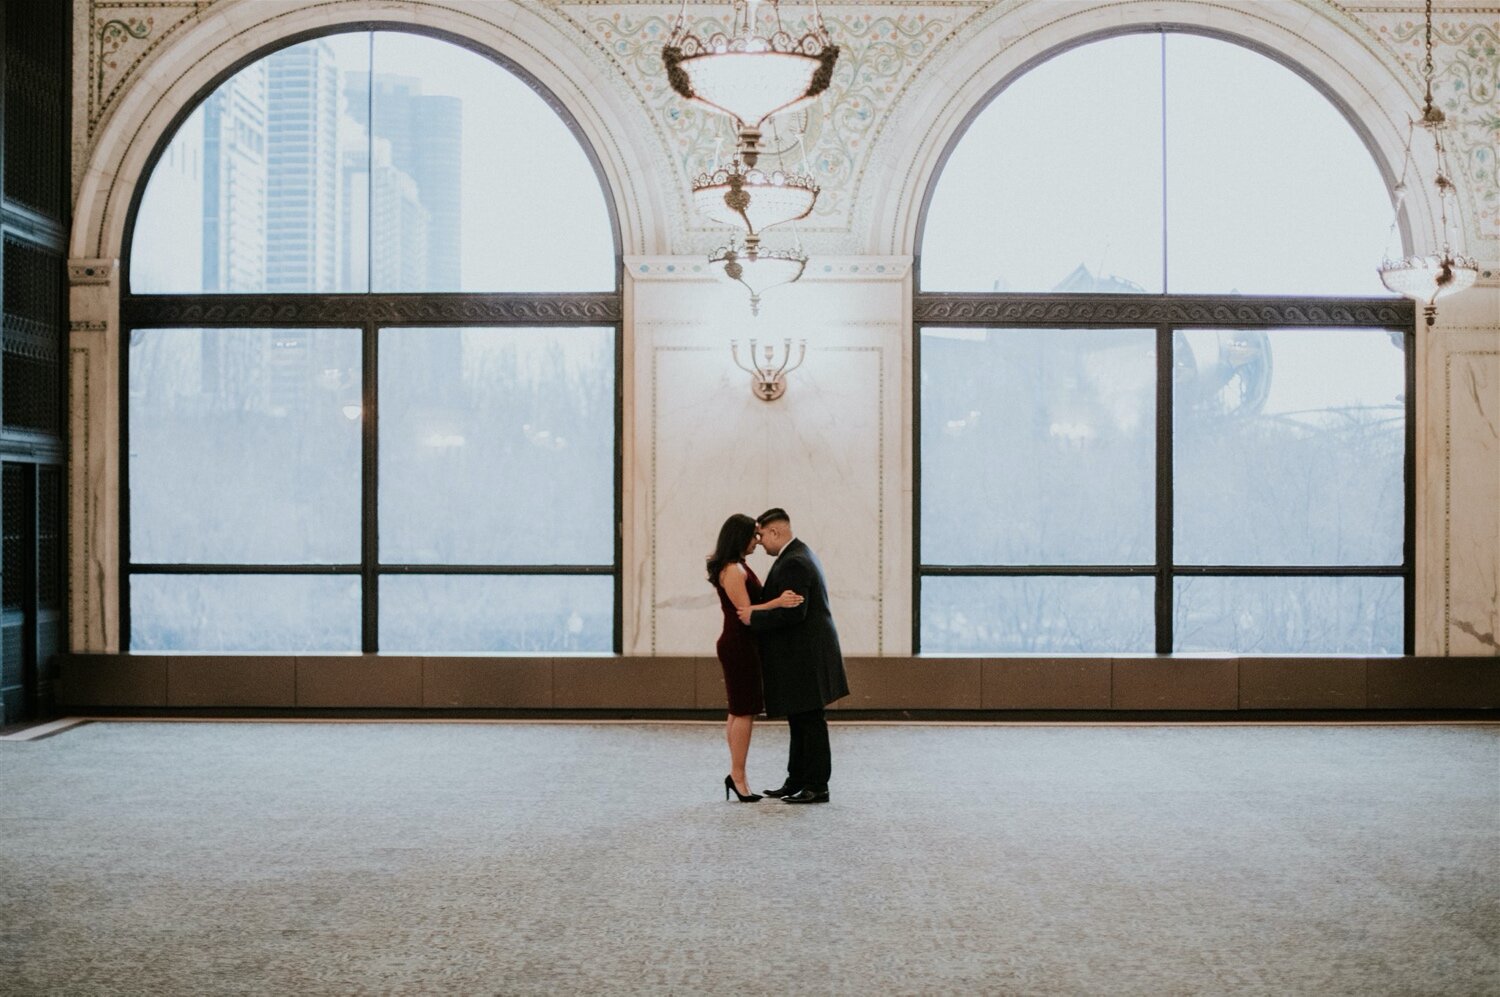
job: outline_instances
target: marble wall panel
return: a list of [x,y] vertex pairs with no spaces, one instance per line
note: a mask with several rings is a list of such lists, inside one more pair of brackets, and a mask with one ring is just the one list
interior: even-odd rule
[[1416,652],[1425,655],[1500,655],[1500,469],[1500,286],[1483,282],[1478,287],[1442,302],[1436,326],[1419,328],[1417,358],[1417,549]]
[[[691,278],[638,279],[633,291],[634,447],[626,477],[640,489],[627,575],[639,588],[634,598],[627,592],[627,652],[672,655],[709,654],[721,626],[717,598],[704,576],[703,563],[725,518],[734,511],[754,515],[775,504],[790,511],[796,533],[818,553],[826,571],[835,617],[848,653],[885,654],[908,616],[904,594],[909,534],[902,526],[903,485],[909,474],[902,443],[903,297],[900,279],[860,280],[840,278],[830,262],[828,278],[769,293],[761,317],[752,320],[739,289]],[[738,338],[744,362],[750,337],[772,341],[779,359],[786,338],[808,340],[805,360],[787,375],[788,392],[775,402],[763,402],[750,391],[750,377],[731,359],[730,338]],[[764,577],[771,560],[759,551],[749,562]],[[902,605],[888,611],[893,596]]]
[[1447,507],[1444,514],[1448,537],[1445,547],[1446,599],[1444,625],[1448,653],[1458,655],[1500,655],[1500,501],[1500,340],[1489,349],[1456,350],[1446,358],[1445,375],[1448,426]]

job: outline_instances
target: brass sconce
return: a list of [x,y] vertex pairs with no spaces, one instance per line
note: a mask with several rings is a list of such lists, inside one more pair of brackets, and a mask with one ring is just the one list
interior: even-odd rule
[[778,400],[786,391],[785,376],[802,365],[806,351],[806,340],[799,341],[796,360],[792,363],[792,342],[790,338],[784,340],[780,364],[775,363],[775,347],[769,344],[762,348],[762,361],[756,362],[757,340],[749,339],[750,366],[746,366],[739,358],[737,340],[731,340],[731,353],[736,365],[752,376],[752,392],[757,398],[768,402]]

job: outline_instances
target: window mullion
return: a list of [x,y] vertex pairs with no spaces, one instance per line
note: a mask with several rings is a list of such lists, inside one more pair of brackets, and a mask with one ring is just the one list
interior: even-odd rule
[[361,611],[362,630],[361,648],[364,653],[378,653],[378,474],[377,401],[378,363],[378,330],[374,321],[366,321],[362,329],[362,394],[361,429],[362,439],[361,484]]
[[1173,380],[1174,360],[1172,327],[1160,324],[1156,330],[1157,389],[1156,494],[1156,575],[1155,614],[1156,653],[1169,655],[1173,649],[1172,611],[1173,505]]

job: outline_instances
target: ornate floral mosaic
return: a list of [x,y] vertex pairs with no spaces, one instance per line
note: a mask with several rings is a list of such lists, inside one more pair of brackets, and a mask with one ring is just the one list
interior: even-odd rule
[[[825,20],[841,51],[829,92],[787,123],[774,118],[766,130],[768,142],[761,164],[781,162],[800,171],[805,163],[823,188],[813,215],[800,228],[805,233],[849,233],[866,164],[880,128],[894,108],[897,96],[951,38],[952,27],[966,11],[948,5],[931,7],[824,10]],[[634,87],[664,142],[677,193],[675,208],[688,234],[715,232],[695,216],[687,200],[688,180],[731,154],[735,138],[724,117],[691,106],[667,87],[660,51],[676,16],[675,8],[584,7],[582,23]],[[692,10],[694,31],[705,34],[726,28],[722,20]]]
[[[1454,166],[1461,174],[1460,188],[1466,197],[1465,214],[1471,219],[1470,235],[1484,244],[1468,246],[1470,252],[1490,261],[1500,256],[1500,175],[1496,172],[1500,149],[1500,7],[1468,14],[1461,12],[1434,16],[1434,100],[1450,118],[1449,153]],[[1362,11],[1361,16],[1408,69],[1414,83],[1413,115],[1416,111],[1425,51],[1424,22],[1419,8],[1414,18],[1411,12]]]
[[117,0],[89,0],[87,21],[88,83],[86,123],[87,135],[92,138],[105,114],[145,59],[167,38],[213,4],[214,0],[155,0],[151,2],[132,2]]

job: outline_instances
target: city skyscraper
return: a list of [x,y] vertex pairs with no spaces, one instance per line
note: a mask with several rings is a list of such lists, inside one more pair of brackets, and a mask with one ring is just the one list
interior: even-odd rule
[[338,283],[340,187],[339,148],[340,102],[339,74],[331,47],[321,39],[283,49],[269,57],[267,147],[266,290],[273,292],[313,292],[343,290]]
[[220,292],[257,291],[265,288],[267,183],[266,137],[268,104],[266,63],[256,62],[224,83],[205,103],[203,142],[203,290]]
[[[190,251],[201,282],[179,267],[174,280],[205,291],[295,293],[461,291],[461,98],[423,94],[420,79],[382,72],[371,75],[367,63],[321,37],[287,47],[237,73],[204,102],[200,130],[185,129],[163,162],[193,173],[188,201],[201,207],[201,228],[184,218],[193,235],[173,242],[176,258]],[[287,415],[307,410],[316,384],[359,380],[337,357],[321,355],[321,341],[296,330],[280,330],[272,337],[204,336],[199,362],[202,390],[225,404]],[[433,360],[446,371],[461,361],[456,355]]]
[[[375,73],[373,95],[368,73],[347,73],[345,87],[349,118],[369,130],[372,109],[374,118],[373,136],[388,143],[388,160],[382,162],[379,147],[374,151],[378,169],[388,168],[411,179],[415,197],[426,215],[425,235],[420,246],[412,240],[411,220],[396,210],[396,201],[372,212],[376,219],[384,218],[397,226],[386,231],[376,221],[374,269],[385,274],[401,274],[404,281],[413,273],[421,273],[420,285],[375,286],[383,290],[457,291],[462,289],[461,252],[462,99],[456,97],[422,94],[420,79],[395,74]],[[407,187],[393,177],[385,184],[385,197],[398,197]],[[412,261],[381,260],[385,255],[421,255],[421,269]],[[382,196],[379,184],[375,195]]]

